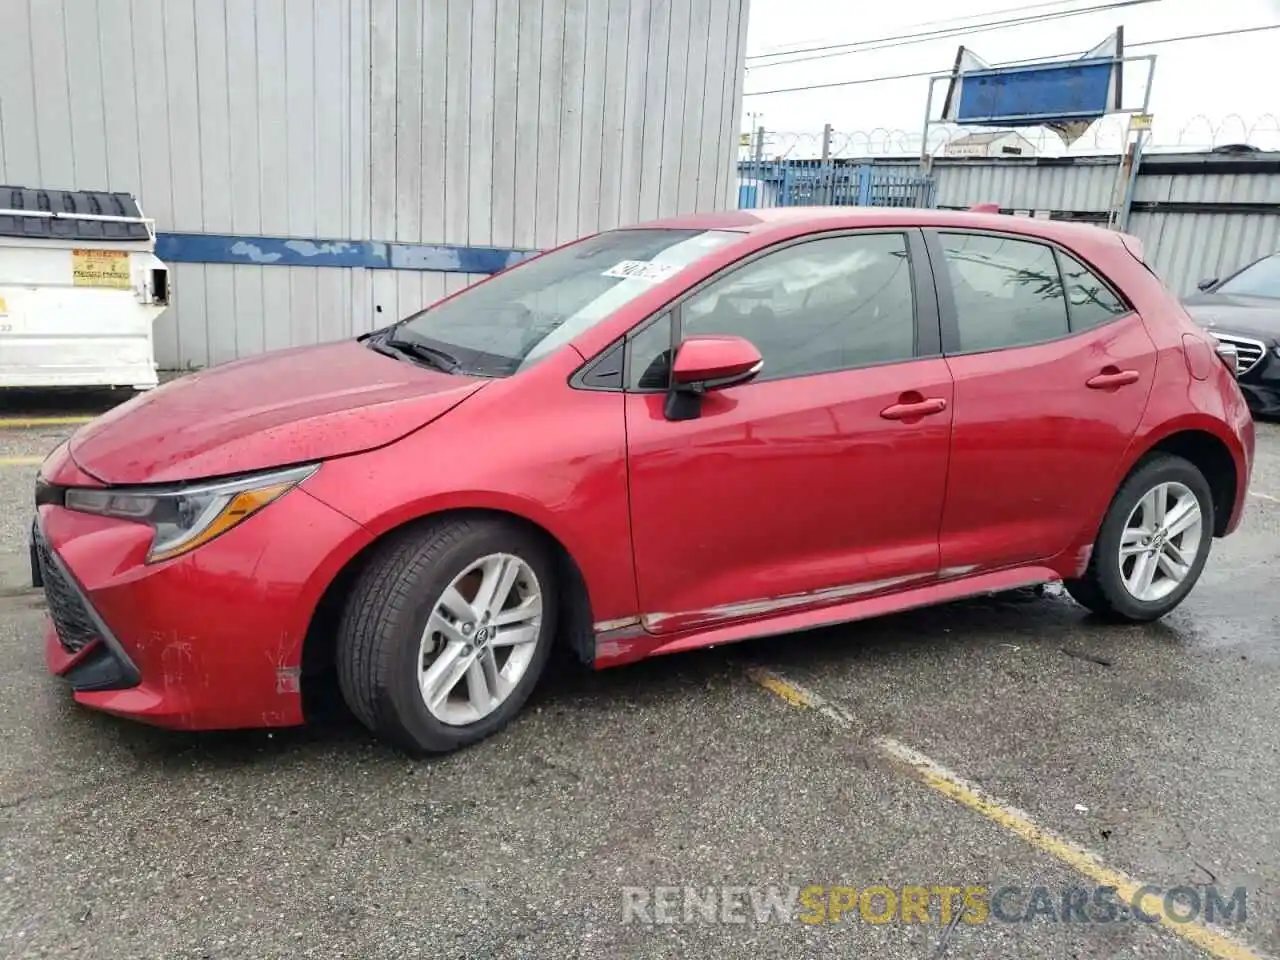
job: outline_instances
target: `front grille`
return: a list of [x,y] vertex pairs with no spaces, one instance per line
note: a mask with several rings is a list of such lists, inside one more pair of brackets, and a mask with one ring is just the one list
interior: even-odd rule
[[49,612],[54,624],[61,646],[69,653],[77,653],[94,641],[100,639],[100,634],[76,587],[68,580],[53,557],[50,548],[42,536],[37,532],[34,537],[35,547]]
[[1237,356],[1237,376],[1241,376],[1247,373],[1259,364],[1266,352],[1266,344],[1256,339],[1211,331],[1218,340],[1231,344],[1236,348]]

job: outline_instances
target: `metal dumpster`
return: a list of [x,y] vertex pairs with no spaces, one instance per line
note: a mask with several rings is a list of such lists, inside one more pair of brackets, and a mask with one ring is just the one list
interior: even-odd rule
[[145,218],[130,194],[52,190],[0,186],[0,387],[130,387],[144,391],[157,385],[157,367],[154,356],[153,323],[170,302],[169,270],[155,255],[155,224]]

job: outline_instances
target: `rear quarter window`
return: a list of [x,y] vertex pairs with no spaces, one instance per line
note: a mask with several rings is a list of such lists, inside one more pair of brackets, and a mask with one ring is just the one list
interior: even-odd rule
[[956,331],[959,352],[989,351],[1046,342],[1092,329],[1131,312],[1131,307],[1113,286],[1077,257],[1056,245],[1036,238],[995,234],[938,232],[954,300]]
[[1064,291],[1067,299],[1071,332],[1079,332],[1098,326],[1129,312],[1129,308],[1104,281],[1075,257],[1059,249],[1057,253]]

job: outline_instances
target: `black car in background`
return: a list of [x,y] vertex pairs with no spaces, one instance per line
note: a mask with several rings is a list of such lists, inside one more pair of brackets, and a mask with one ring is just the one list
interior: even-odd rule
[[1259,259],[1224,279],[1211,278],[1197,284],[1200,292],[1183,300],[1184,306],[1195,321],[1218,339],[1235,347],[1237,358],[1237,378],[1252,411],[1256,416],[1280,417],[1280,252]]

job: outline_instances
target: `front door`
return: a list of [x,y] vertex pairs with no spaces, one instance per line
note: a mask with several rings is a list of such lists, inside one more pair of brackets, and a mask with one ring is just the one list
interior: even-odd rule
[[[938,570],[938,532],[946,481],[952,394],[947,364],[937,354],[936,308],[920,233],[906,231],[848,233],[793,242],[736,265],[630,339],[626,417],[633,539],[642,621],[651,632],[666,633],[827,604],[930,580]],[[762,373],[750,383],[707,394],[696,419],[672,422],[663,416],[667,358],[681,337],[700,334],[735,334],[752,341],[765,359]]]
[[1051,559],[1068,547],[1086,522],[1110,501],[1115,475],[1141,419],[1154,379],[1156,350],[1141,319],[1099,275],[1066,251],[1031,239],[973,232],[942,232],[928,239],[938,272],[944,343],[955,385],[952,453],[941,537],[941,563],[946,572],[958,574]]

